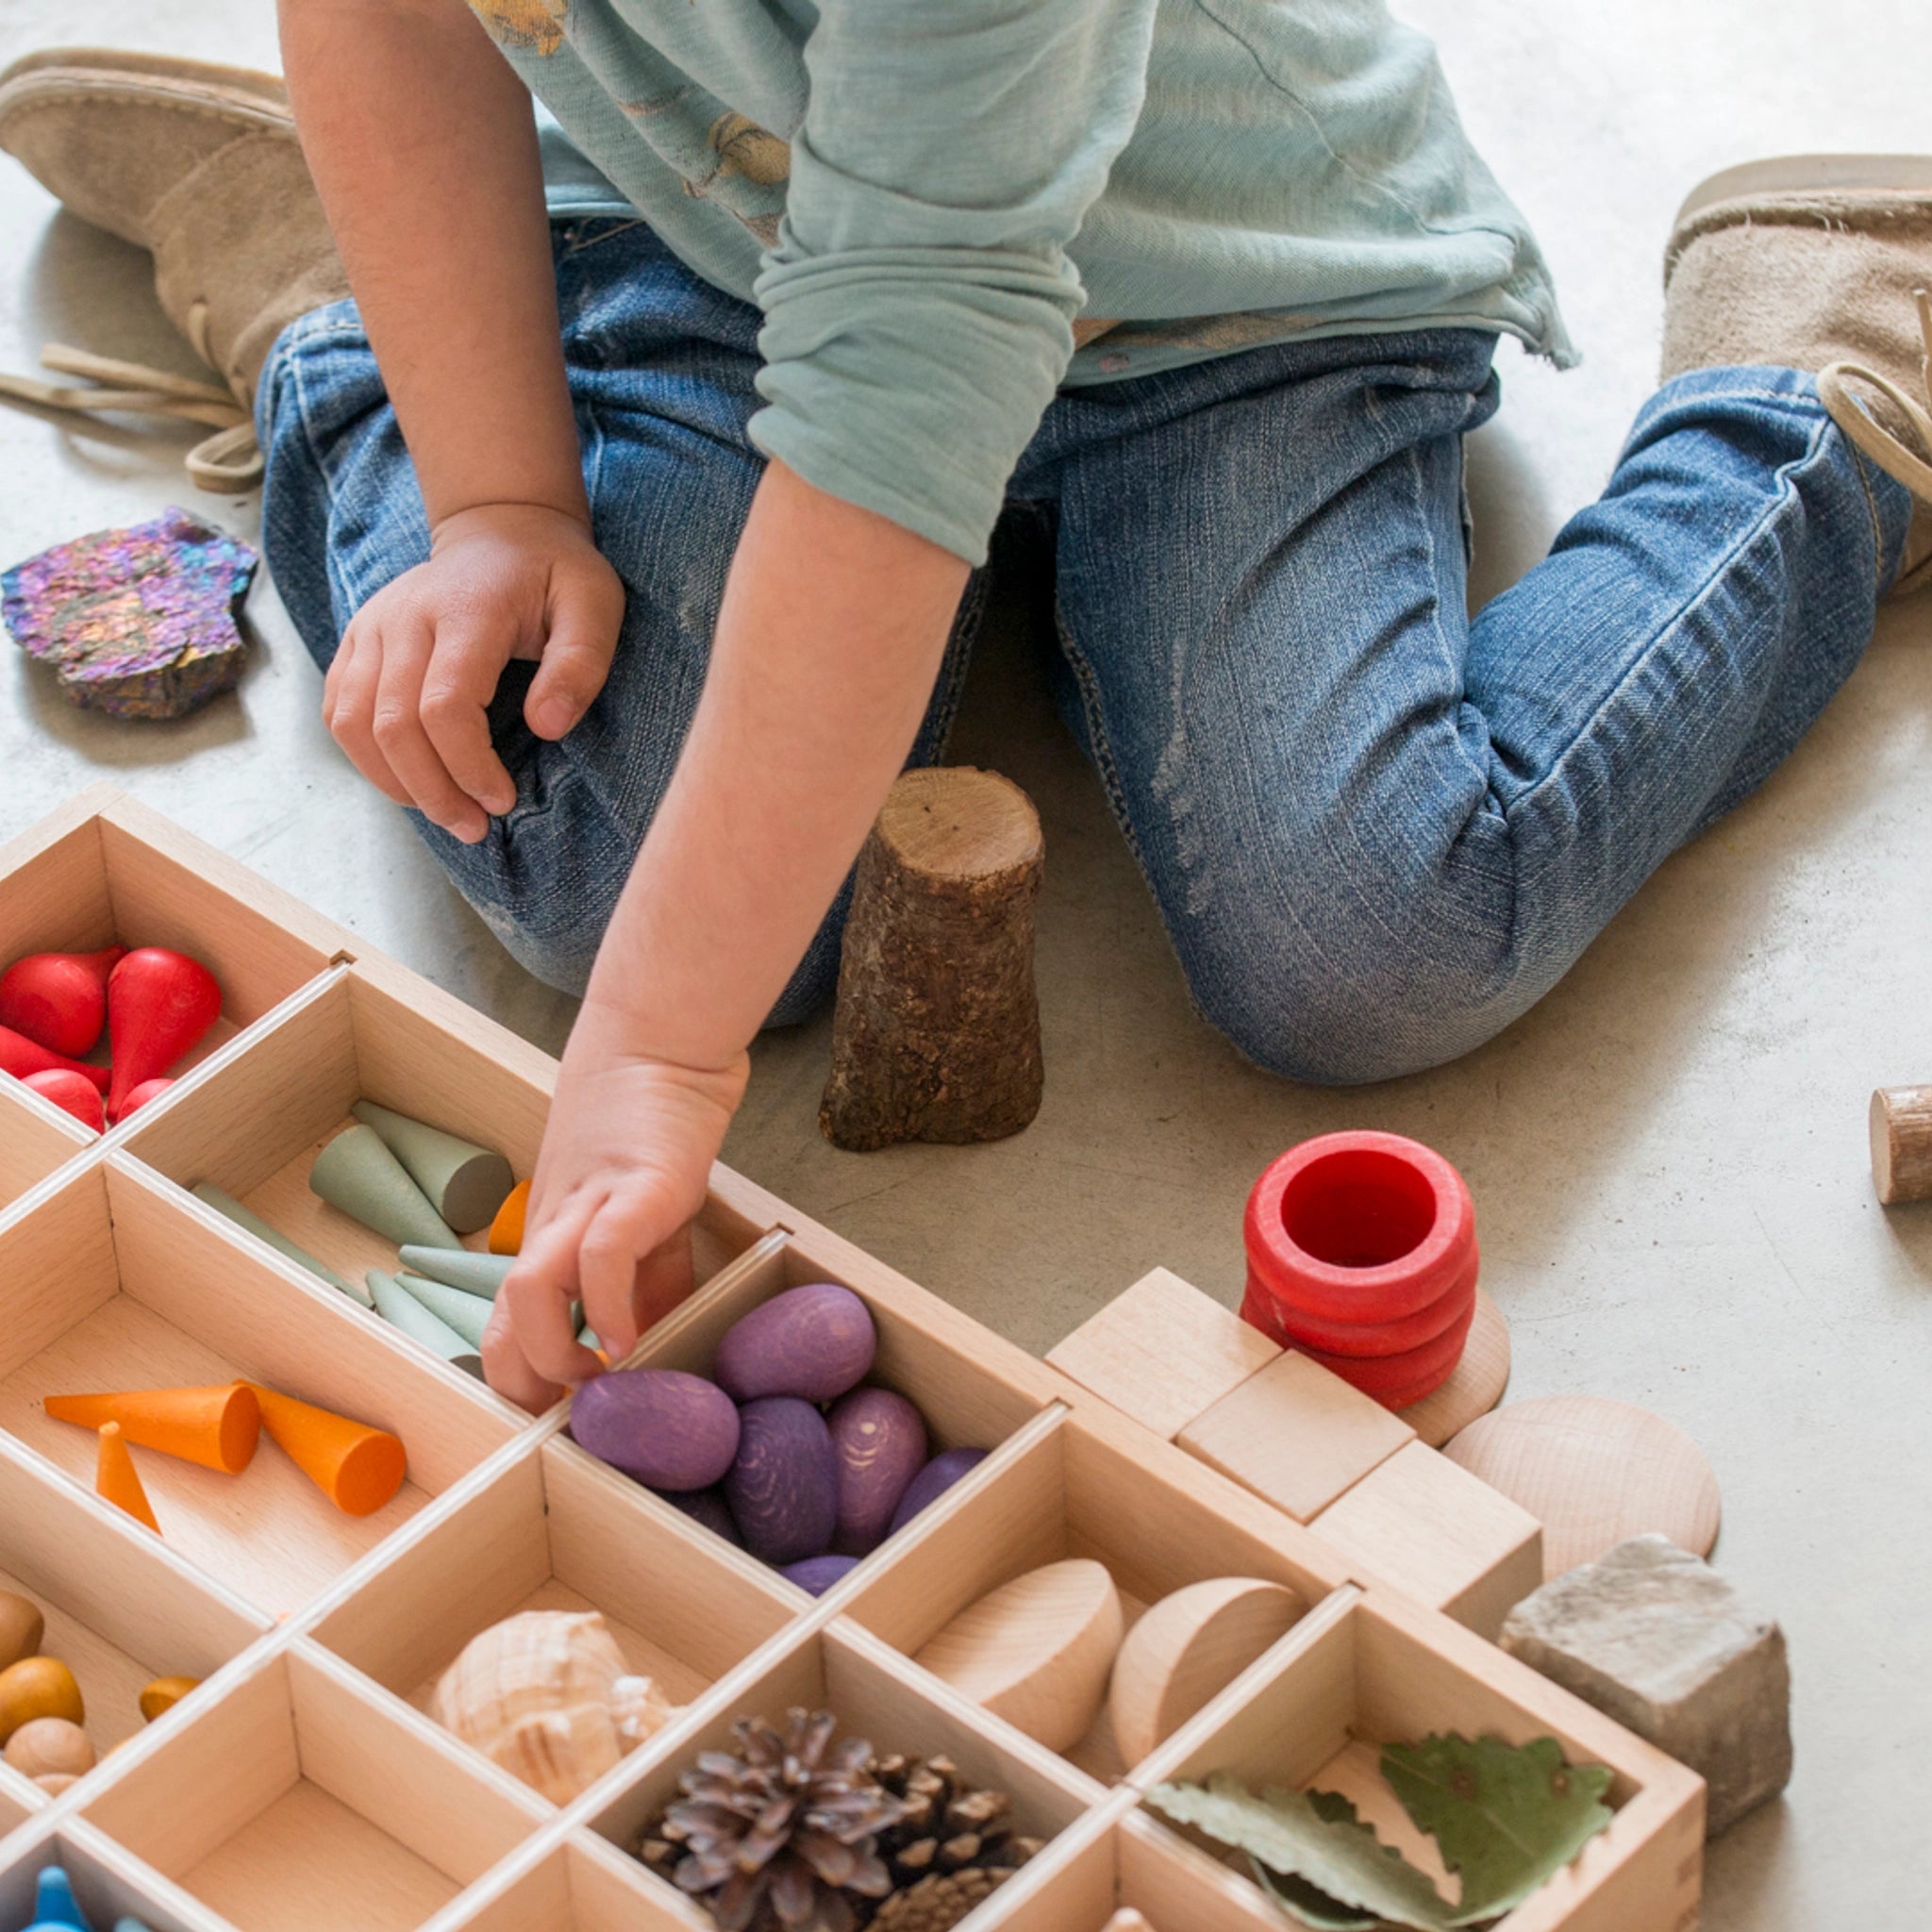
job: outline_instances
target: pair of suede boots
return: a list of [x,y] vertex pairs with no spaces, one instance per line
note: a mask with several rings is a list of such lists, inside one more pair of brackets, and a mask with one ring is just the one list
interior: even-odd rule
[[[261,474],[248,418],[260,371],[277,333],[297,316],[350,292],[278,79],[266,74],[151,55],[64,48],[29,56],[0,74],[0,142],[74,213],[153,253],[160,305],[222,381],[217,390],[68,351],[53,366],[94,377],[104,390],[8,380],[11,393],[66,408],[140,408],[201,421],[216,429],[189,458],[190,475],[206,488],[249,488]],[[1663,376],[1711,366],[1767,364],[1814,371],[1831,416],[1870,460],[1911,489],[1921,505],[1899,590],[1932,583],[1932,157],[1791,157],[1732,169],[1701,184],[1680,208],[1666,252]]]

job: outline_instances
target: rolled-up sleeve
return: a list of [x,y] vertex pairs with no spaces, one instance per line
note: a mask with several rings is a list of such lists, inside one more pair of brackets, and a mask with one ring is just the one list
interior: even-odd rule
[[749,425],[754,443],[818,488],[882,514],[975,564],[981,562],[1011,474],[1069,364],[1083,290],[1065,252],[1135,125],[1144,90],[1155,0],[826,0],[805,49],[809,102],[794,142],[784,221],[755,288],[764,317],[758,387],[766,403]]

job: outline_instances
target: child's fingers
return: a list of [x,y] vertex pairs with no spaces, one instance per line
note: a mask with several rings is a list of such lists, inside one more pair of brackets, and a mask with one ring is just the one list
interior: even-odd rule
[[625,608],[621,581],[606,568],[599,573],[575,573],[555,587],[547,614],[548,636],[525,702],[525,719],[533,732],[549,741],[562,738],[575,726],[607,682]]
[[471,799],[493,816],[508,812],[516,803],[516,786],[491,743],[487,709],[509,655],[509,640],[476,627],[445,623],[438,627],[434,649],[423,682],[420,714],[429,743],[455,783]]
[[534,1414],[541,1412],[560,1396],[563,1388],[538,1374],[523,1354],[508,1307],[499,1300],[486,1324],[481,1348],[486,1379],[491,1389]]
[[330,732],[358,771],[395,802],[406,807],[413,802],[408,791],[391,770],[374,737],[374,721],[383,648],[379,635],[358,624],[345,635],[325,687],[325,720]]
[[375,742],[392,772],[407,788],[414,804],[433,822],[467,843],[478,842],[488,831],[488,820],[481,808],[454,780],[428,738],[422,714],[423,687],[433,648],[433,633],[425,620],[408,619],[392,622],[386,631],[372,726]]
[[659,1244],[638,1266],[632,1300],[640,1334],[644,1333],[690,1296],[695,1286],[691,1225],[688,1221],[667,1241]]
[[613,1362],[621,1359],[635,1346],[640,1335],[640,1263],[657,1250],[664,1239],[662,1204],[652,1191],[640,1191],[607,1199],[585,1232],[578,1250],[577,1278],[588,1322]]
[[600,1373],[603,1365],[592,1352],[576,1342],[571,1305],[579,1293],[576,1257],[587,1211],[580,1210],[550,1222],[530,1236],[497,1297],[497,1307],[507,1309],[522,1357],[536,1374],[558,1384],[577,1384]]

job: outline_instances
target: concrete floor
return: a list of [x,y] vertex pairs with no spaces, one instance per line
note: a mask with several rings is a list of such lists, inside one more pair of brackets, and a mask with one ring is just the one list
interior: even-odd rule
[[[1932,912],[1924,827],[1932,816],[1932,597],[1887,610],[1869,658],[1802,750],[1760,796],[1662,871],[1554,994],[1499,1041],[1450,1069],[1372,1091],[1306,1091],[1254,1074],[1199,1024],[1098,790],[1045,712],[1034,611],[1011,606],[983,663],[956,755],[1009,772],[1041,802],[1050,849],[1040,952],[1049,1088],[1038,1124],[1003,1146],[841,1156],[815,1132],[825,1025],[766,1041],[728,1158],[767,1185],[1037,1351],[1158,1262],[1232,1302],[1239,1291],[1241,1206],[1253,1175],[1282,1146],[1331,1127],[1374,1124],[1419,1135],[1460,1164],[1477,1198],[1487,1282],[1513,1323],[1517,1394],[1596,1391],[1659,1408],[1707,1446],[1728,1501],[1721,1566],[1789,1631],[1796,1678],[1798,1774],[1789,1795],[1712,1846],[1706,1923],[1715,1932],[1917,1928],[1922,1817],[1910,1779],[1932,1740],[1932,1557],[1912,1530],[1932,1506],[1924,1391],[1932,1380],[1932,1208],[1881,1212],[1868,1184],[1863,1113],[1873,1085],[1932,1076]],[[1794,149],[1923,150],[1929,144],[1920,10],[1904,0],[1703,0],[1703,4],[1407,0],[1407,14],[1437,34],[1467,123],[1541,232],[1588,364],[1560,378],[1506,350],[1507,409],[1474,443],[1483,592],[1534,562],[1565,513],[1598,488],[1656,361],[1658,251],[1672,208],[1696,177],[1742,158]],[[92,779],[108,775],[549,1048],[562,1043],[570,1005],[522,975],[442,881],[391,808],[352,774],[317,722],[317,679],[268,591],[253,606],[260,653],[239,695],[179,725],[118,725],[75,714],[10,651],[0,657],[0,837]],[[43,339],[179,362],[134,253],[64,218],[22,174],[0,167],[0,366],[25,370]],[[70,429],[30,412],[0,411],[0,562],[180,498],[247,535],[255,505],[196,499],[176,472],[174,435]],[[272,14],[258,0],[14,0],[0,17],[0,55],[83,39],[273,62]]]

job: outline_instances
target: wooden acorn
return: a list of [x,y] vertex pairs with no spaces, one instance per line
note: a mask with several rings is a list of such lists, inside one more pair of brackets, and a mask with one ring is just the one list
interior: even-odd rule
[[516,1259],[515,1255],[484,1255],[462,1249],[449,1250],[405,1243],[399,1254],[405,1267],[419,1275],[487,1301],[494,1300]]
[[246,1384],[258,1400],[263,1426],[274,1441],[344,1513],[363,1517],[384,1507],[400,1490],[408,1473],[404,1444],[392,1434],[256,1384]]
[[320,1198],[394,1242],[457,1249],[461,1241],[442,1220],[382,1139],[371,1126],[359,1124],[336,1136],[320,1151],[310,1170],[309,1187]]
[[58,1070],[77,1074],[93,1084],[97,1091],[107,1092],[110,1070],[70,1059],[5,1026],[0,1024],[0,1072],[24,1080],[29,1075],[47,1071]]
[[201,1679],[180,1675],[153,1678],[139,1693],[139,1707],[145,1723],[153,1723],[200,1686]]
[[366,1277],[378,1313],[398,1330],[458,1368],[479,1376],[482,1371],[478,1347],[454,1329],[385,1272],[370,1270]]
[[113,1065],[108,1101],[108,1116],[118,1123],[129,1094],[140,1086],[166,1073],[205,1037],[222,1014],[220,987],[206,967],[181,954],[160,947],[146,947],[128,953],[110,972],[107,991],[108,1019]]
[[192,1191],[205,1204],[366,1307],[375,1306],[366,1289],[357,1286],[307,1251],[224,1191],[208,1182],[196,1183]]
[[351,1108],[357,1120],[375,1130],[444,1222],[458,1234],[473,1233],[489,1225],[515,1183],[509,1164],[502,1156],[364,1099]]
[[25,1076],[23,1083],[97,1134],[105,1132],[107,1126],[101,1092],[92,1080],[77,1072],[63,1068],[50,1068]]
[[59,1717],[77,1724],[85,1723],[85,1705],[77,1683],[68,1665],[55,1658],[37,1656],[23,1659],[0,1674],[0,1743],[4,1743],[24,1724],[40,1718]]
[[126,1442],[163,1453],[227,1474],[239,1474],[247,1467],[256,1451],[261,1421],[258,1403],[249,1385],[241,1382],[218,1386],[46,1396],[43,1401],[44,1411],[53,1418],[93,1429],[114,1423]]
[[43,1047],[71,1058],[90,1053],[101,1038],[107,1014],[106,988],[111,971],[127,950],[117,944],[91,954],[42,953],[22,958],[0,974],[0,1025],[15,1030]]

